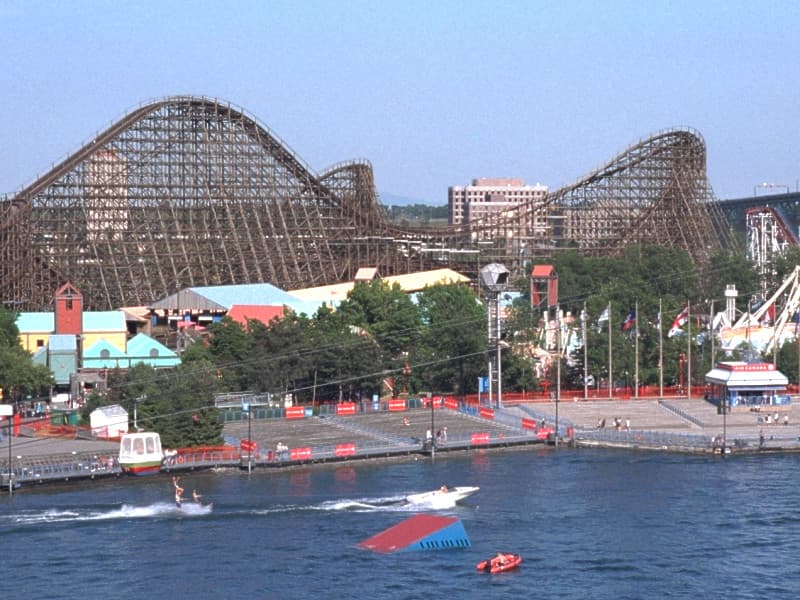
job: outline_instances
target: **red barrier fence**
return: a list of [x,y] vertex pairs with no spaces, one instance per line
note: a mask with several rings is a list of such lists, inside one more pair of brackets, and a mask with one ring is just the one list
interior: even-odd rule
[[389,400],[388,407],[390,412],[405,411],[406,409],[406,400],[398,398],[394,398]]
[[335,456],[339,457],[355,455],[356,451],[356,443],[346,443],[344,444],[340,444],[335,447]]
[[434,396],[430,398],[425,397],[421,398],[423,407],[430,407],[431,402],[435,408],[441,408],[444,403],[444,397],[440,396]]
[[471,435],[471,445],[489,445],[489,432],[483,433],[476,433]]
[[306,460],[311,459],[312,455],[312,451],[311,447],[302,447],[298,448],[294,448],[290,449],[290,460]]
[[250,453],[250,454],[258,452],[258,443],[255,441],[246,439],[242,439],[240,443],[240,449],[242,453]]
[[305,417],[305,407],[301,406],[295,406],[286,408],[285,417],[287,419],[300,419]]
[[356,404],[353,402],[344,402],[346,403],[341,403],[336,406],[336,413],[338,416],[345,415],[352,415],[356,414]]

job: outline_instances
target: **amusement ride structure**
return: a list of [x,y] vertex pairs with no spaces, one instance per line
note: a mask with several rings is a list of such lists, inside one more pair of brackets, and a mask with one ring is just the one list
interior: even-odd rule
[[638,142],[600,168],[537,201],[499,210],[478,221],[448,227],[409,227],[389,221],[379,200],[370,163],[363,161],[344,162],[316,174],[270,130],[240,109],[203,97],[172,97],[141,106],[102,132],[33,183],[0,201],[0,296],[19,310],[44,310],[52,304],[52,291],[67,280],[82,290],[87,309],[102,310],[149,303],[186,287],[267,282],[287,290],[351,280],[360,266],[377,267],[383,276],[448,266],[477,279],[481,264],[503,262],[515,275],[529,272],[531,265],[567,248],[596,255],[613,255],[629,245],[650,244],[684,248],[698,263],[731,242],[729,229],[706,179],[706,146],[697,131],[669,129]]

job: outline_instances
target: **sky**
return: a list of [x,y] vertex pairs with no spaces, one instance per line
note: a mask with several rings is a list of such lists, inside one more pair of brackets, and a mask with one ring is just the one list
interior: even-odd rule
[[667,128],[692,128],[706,141],[709,183],[721,200],[800,189],[800,3],[794,1],[688,0],[613,1],[339,0],[178,1],[174,0],[0,0],[0,195],[18,191],[139,105],[178,94],[214,98],[242,109],[277,136],[317,173],[341,161],[369,159],[381,198],[399,197],[444,206],[449,185],[465,185],[480,177],[513,177],[559,189],[600,167],[637,142]]

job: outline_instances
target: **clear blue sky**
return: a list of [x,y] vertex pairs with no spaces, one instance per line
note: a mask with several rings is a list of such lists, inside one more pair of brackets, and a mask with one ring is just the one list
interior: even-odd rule
[[692,127],[701,133],[707,145],[709,178],[718,198],[748,196],[762,182],[785,184],[795,191],[800,175],[800,2],[713,0],[575,2],[407,0],[397,1],[257,1],[0,0],[0,194],[17,191],[139,104],[172,95],[201,95],[231,102],[271,129],[317,172],[343,160],[366,158],[372,162],[379,192],[445,205],[448,186],[465,184],[475,177],[518,177],[555,188],[570,183],[652,133],[671,127]]

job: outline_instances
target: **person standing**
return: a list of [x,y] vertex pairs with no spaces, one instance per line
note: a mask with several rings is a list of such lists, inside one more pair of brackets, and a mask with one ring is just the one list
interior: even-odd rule
[[180,478],[176,476],[173,476],[173,482],[175,493],[175,502],[178,508],[181,508],[183,500],[183,496],[184,488],[180,486]]

